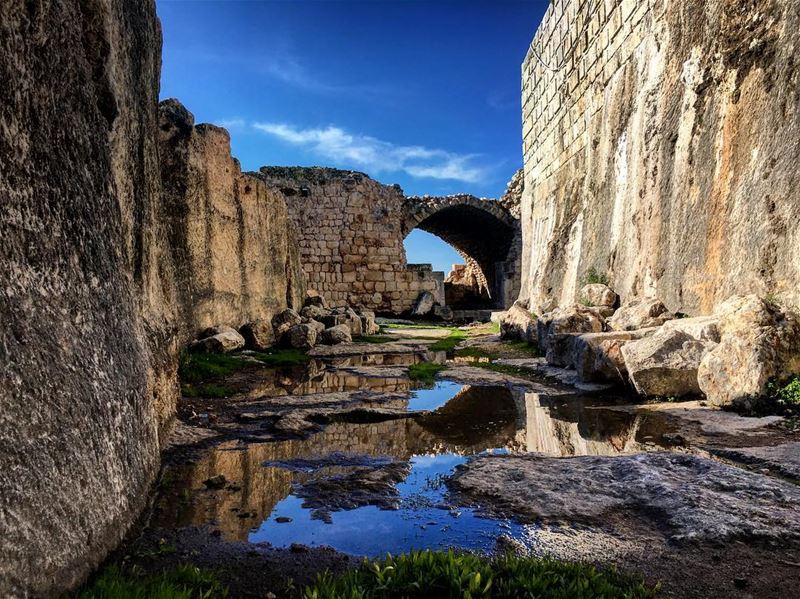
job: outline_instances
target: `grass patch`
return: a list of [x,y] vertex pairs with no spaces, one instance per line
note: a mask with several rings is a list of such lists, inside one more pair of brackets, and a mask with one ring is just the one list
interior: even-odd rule
[[460,343],[467,336],[465,332],[456,328],[451,328],[449,336],[438,340],[432,344],[429,348],[432,351],[452,351],[458,343]]
[[446,370],[447,366],[430,362],[422,362],[409,366],[408,373],[410,379],[427,384],[433,384],[435,381],[435,375],[439,372]]
[[503,341],[505,346],[517,352],[526,353],[534,357],[541,356],[537,344],[526,341]]
[[594,284],[602,284],[608,286],[609,284],[609,278],[607,274],[598,272],[596,268],[593,266],[588,269],[584,275],[581,280],[581,285]]
[[173,569],[156,574],[145,575],[135,568],[124,570],[118,566],[112,565],[106,569],[85,588],[71,597],[78,599],[206,599],[228,596],[228,591],[216,578],[213,574],[190,565],[179,565]]
[[180,380],[185,383],[195,383],[228,375],[247,366],[246,362],[242,361],[237,355],[225,354],[183,352],[180,357],[178,372]]
[[656,596],[657,589],[647,587],[642,580],[622,575],[612,569],[599,569],[589,565],[509,555],[491,560],[472,554],[458,554],[454,552],[415,551],[398,557],[388,556],[385,560],[365,563],[359,568],[336,577],[326,572],[319,576],[315,583],[303,590],[304,599],[362,598],[421,598],[434,597],[445,599],[490,597],[495,598],[520,598],[525,597],[570,599],[607,598],[648,598]]
[[250,352],[249,355],[267,365],[272,366],[292,366],[304,364],[310,360],[310,357],[303,351],[299,349],[289,348],[278,348],[263,352]]
[[236,394],[236,389],[228,386],[210,383],[208,384],[197,384],[185,383],[181,385],[181,392],[184,397],[193,398],[197,397],[212,398],[226,398]]

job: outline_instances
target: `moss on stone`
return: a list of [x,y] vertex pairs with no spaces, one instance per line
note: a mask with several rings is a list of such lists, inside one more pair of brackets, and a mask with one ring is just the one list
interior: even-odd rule
[[428,362],[423,362],[409,366],[408,371],[409,378],[426,384],[433,384],[435,381],[435,375],[447,368],[445,365]]

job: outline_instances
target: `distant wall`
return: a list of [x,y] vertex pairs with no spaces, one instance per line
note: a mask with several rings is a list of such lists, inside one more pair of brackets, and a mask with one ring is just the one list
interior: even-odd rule
[[242,173],[238,161],[231,157],[229,133],[224,129],[206,124],[194,126],[194,116],[176,100],[166,100],[160,104],[159,134],[164,204],[168,218],[169,244],[175,266],[177,307],[185,333],[192,336],[205,327],[221,324],[236,327],[258,318],[270,319],[275,313],[287,307],[300,308],[305,290],[305,280],[300,264],[294,224],[289,217],[283,195],[254,176]]
[[327,168],[264,167],[258,173],[253,174],[284,195],[298,235],[300,259],[309,287],[318,291],[335,305],[352,304],[380,311],[399,313],[410,310],[421,291],[435,292],[441,287],[443,275],[435,276],[428,268],[407,269],[402,222],[404,196],[398,186],[383,185],[363,174]]
[[575,300],[583,276],[591,268],[608,274],[614,288],[625,298],[636,295],[659,296],[671,309],[700,314],[731,294],[745,292],[774,293],[797,303],[800,274],[800,170],[800,70],[800,4],[792,0],[708,0],[700,3],[681,0],[556,0],[549,8],[522,67],[522,84],[525,190],[522,204],[523,256],[522,296],[537,302],[551,296],[565,304]]

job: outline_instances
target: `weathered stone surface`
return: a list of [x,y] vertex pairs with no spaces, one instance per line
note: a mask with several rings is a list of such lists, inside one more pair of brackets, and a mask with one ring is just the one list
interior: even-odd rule
[[586,285],[580,290],[579,301],[583,304],[588,306],[614,308],[617,304],[619,300],[618,296],[614,291],[604,284],[596,283]]
[[536,330],[537,322],[534,316],[526,309],[522,306],[516,303],[507,311],[499,314],[500,332],[501,338],[506,339],[513,339],[524,340],[530,342],[537,342]]
[[584,382],[597,381],[607,381],[618,382],[627,380],[627,370],[621,351],[622,346],[633,340],[639,339],[654,332],[655,328],[634,331],[616,332],[589,333],[576,336],[573,342],[574,357],[570,360],[574,365],[579,380]]
[[319,319],[324,316],[328,314],[327,310],[318,305],[314,304],[310,304],[303,307],[300,312],[301,317],[313,319]]
[[301,323],[301,317],[297,312],[290,308],[288,308],[274,315],[271,321],[276,339],[280,341],[284,335],[290,328]]
[[54,597],[80,582],[119,543],[143,506],[159,465],[160,434],[173,413],[178,391],[175,376],[177,361],[171,263],[160,196],[156,137],[160,55],[160,33],[152,0],[137,2],[65,0],[51,3],[2,2],[0,14],[0,326],[0,597]]
[[231,156],[229,133],[224,129],[208,124],[195,125],[193,115],[175,99],[168,99],[160,103],[158,131],[163,201],[168,214],[169,251],[176,266],[176,299],[183,324],[190,331],[222,322],[237,326],[258,319],[269,319],[285,307],[297,307],[304,296],[304,279],[299,261],[296,238],[283,196],[256,178],[241,172],[238,161]]
[[306,296],[303,303],[303,307],[312,306],[316,306],[323,309],[327,309],[328,305],[326,300],[318,291],[309,289],[306,293]]
[[249,349],[257,351],[264,351],[273,346],[276,342],[275,334],[271,322],[265,319],[259,319],[245,324],[239,329],[239,332],[245,340],[245,346]]
[[714,453],[728,459],[739,461],[760,468],[765,468],[773,472],[800,481],[800,442],[791,442],[775,446],[755,447],[748,447],[732,449],[716,450]]
[[[554,295],[562,306],[576,301],[581,280],[591,266],[609,276],[611,287],[624,298],[657,295],[674,311],[708,315],[716,303],[736,293],[773,292],[800,306],[800,208],[795,191],[800,187],[800,145],[800,111],[785,109],[797,104],[796,60],[800,50],[800,18],[795,0],[747,2],[736,0],[616,2],[597,12],[593,3],[571,0],[550,5],[523,65],[523,98],[525,186],[522,200],[524,296],[537,302]],[[570,43],[586,22],[592,25],[586,44]],[[543,67],[536,55],[558,71],[555,75]],[[564,86],[568,86],[569,102],[559,99]]]
[[323,330],[320,336],[320,343],[327,345],[337,345],[341,343],[348,343],[352,342],[351,331],[349,325],[343,324],[328,328]]
[[660,326],[674,317],[660,300],[653,298],[635,298],[624,303],[608,321],[609,328],[618,331],[625,331]]
[[347,322],[347,316],[344,314],[328,314],[318,318],[319,323],[320,322],[327,328],[333,327]]
[[362,335],[375,335],[381,330],[375,319],[375,313],[372,311],[360,309],[358,314],[362,322]]
[[309,323],[307,324],[297,324],[288,329],[285,335],[286,343],[293,348],[307,350],[314,347],[317,343],[318,333],[318,328]]
[[641,394],[647,396],[673,396],[678,397],[693,394],[699,394],[701,390],[698,381],[698,370],[703,356],[714,348],[716,344],[709,341],[700,341],[684,332],[670,329],[660,329],[650,336],[625,344],[621,349],[628,375],[636,390]]
[[425,316],[431,313],[435,304],[435,296],[430,292],[426,291],[421,293],[420,293],[411,311],[411,316]]
[[800,374],[800,324],[796,316],[754,295],[733,297],[721,304],[717,311],[721,342],[703,358],[698,374],[700,387],[710,402],[716,405],[747,404],[749,400],[765,393],[768,381],[773,378],[781,380],[793,374]]
[[352,336],[355,337],[361,336],[363,334],[362,327],[362,321],[360,316],[352,309],[348,307],[345,313],[347,321],[346,321],[349,328]]
[[215,325],[204,329],[197,335],[197,339],[202,339],[216,335],[226,333],[236,333],[237,331],[232,327],[225,325]]
[[548,363],[563,367],[571,367],[574,354],[574,333],[593,333],[602,332],[604,328],[604,321],[601,315],[594,309],[576,304],[565,308],[559,308],[548,314],[541,316],[537,322],[537,336],[539,349],[546,354]]
[[229,330],[218,333],[214,335],[196,340],[189,345],[189,349],[194,352],[219,353],[227,353],[241,349],[245,347],[245,341],[244,337],[234,330]]
[[658,530],[675,542],[694,540],[721,542],[736,538],[782,539],[800,537],[800,513],[795,507],[800,498],[800,489],[793,484],[702,458],[684,454],[648,453],[627,456],[605,457],[546,458],[534,456],[496,456],[476,458],[460,469],[450,484],[468,502],[477,501],[494,505],[499,510],[528,521],[570,521],[603,528],[623,523]]
[[696,339],[704,341],[710,341],[716,343],[720,342],[719,319],[717,316],[703,316],[692,318],[676,318],[665,322],[663,328],[669,330],[674,330],[686,333]]
[[438,317],[445,321],[450,321],[454,319],[454,313],[453,309],[448,306],[435,305],[433,311],[434,316]]

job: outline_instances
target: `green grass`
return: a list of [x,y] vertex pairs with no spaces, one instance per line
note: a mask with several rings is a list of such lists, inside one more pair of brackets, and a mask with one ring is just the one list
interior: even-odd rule
[[609,278],[606,274],[598,272],[596,268],[593,266],[588,269],[584,275],[581,280],[581,285],[594,284],[598,284],[609,285]]
[[181,385],[181,392],[184,397],[195,398],[195,397],[214,398],[226,398],[233,395],[237,392],[233,387],[211,383],[207,384],[196,384],[186,383]]
[[145,575],[136,569],[124,570],[118,566],[112,565],[106,569],[85,588],[71,597],[78,599],[208,599],[228,596],[228,591],[216,578],[213,574],[190,565],[180,565],[171,570],[156,574]]
[[507,341],[503,342],[505,346],[517,352],[530,354],[531,356],[536,357],[540,355],[539,349],[537,344],[526,341]]
[[435,375],[439,372],[446,370],[447,366],[430,362],[422,362],[420,363],[409,366],[408,373],[410,379],[421,382],[425,384],[433,384],[435,381]]
[[193,353],[183,352],[180,357],[178,372],[180,380],[185,383],[195,383],[225,376],[230,374],[247,366],[246,362],[242,361],[237,355],[206,353]]
[[460,343],[467,336],[465,332],[456,328],[451,328],[449,336],[438,340],[428,347],[432,351],[452,351],[458,343]]
[[302,350],[290,348],[284,349],[277,348],[264,352],[250,352],[250,356],[270,366],[293,366],[303,364],[309,361],[310,357]]
[[327,572],[319,576],[315,583],[305,588],[302,595],[303,599],[408,598],[467,599],[484,597],[501,598],[538,598],[545,599],[646,598],[655,597],[657,590],[646,586],[641,580],[623,575],[611,569],[603,570],[590,565],[508,555],[491,560],[472,554],[459,554],[452,552],[415,551],[398,557],[389,556],[380,562],[366,562],[359,568],[336,577]]

